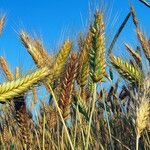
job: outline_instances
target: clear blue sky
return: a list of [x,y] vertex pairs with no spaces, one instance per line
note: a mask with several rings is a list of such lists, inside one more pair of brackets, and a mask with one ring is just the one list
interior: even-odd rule
[[[77,35],[83,28],[83,24],[86,24],[86,20],[88,17],[88,12],[89,0],[4,0],[0,0],[0,10],[1,14],[5,13],[7,17],[5,27],[2,35],[0,38],[0,55],[4,55],[8,61],[12,70],[14,70],[15,66],[19,66],[23,67],[23,72],[33,68],[35,66],[31,58],[21,43],[18,37],[17,33],[22,29],[24,29],[32,35],[36,34],[35,33],[41,37],[47,50],[53,53],[52,49],[56,48],[62,39],[69,37],[75,39]],[[107,37],[112,37],[122,21],[128,12],[129,8],[129,0],[103,0],[101,1],[106,1],[105,6],[106,10],[105,13],[105,19],[108,27],[106,31]],[[150,9],[145,6],[137,0],[130,0],[134,4],[142,29],[150,36]],[[116,53],[118,50],[120,54],[124,54],[121,44],[125,41],[127,41],[132,44],[136,45],[132,20],[131,19],[121,36],[118,43],[115,45],[119,47],[115,51]],[[98,4],[100,6],[101,0],[90,0],[92,2],[92,6],[94,7]],[[116,15],[117,17],[116,23],[111,28],[112,22]],[[111,36],[108,35],[111,33]],[[110,12],[112,8],[112,12]]]

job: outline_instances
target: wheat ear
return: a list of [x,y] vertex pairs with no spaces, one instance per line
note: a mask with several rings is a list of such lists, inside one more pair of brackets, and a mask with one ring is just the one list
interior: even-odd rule
[[0,102],[4,102],[8,99],[12,99],[14,97],[18,96],[26,91],[32,86],[38,82],[43,79],[48,75],[49,71],[47,67],[40,69],[30,74],[13,81],[4,83],[0,85]]
[[132,4],[131,3],[130,7],[132,15],[133,22],[136,27],[137,29],[138,27],[138,21],[135,10]]
[[140,63],[141,65],[142,62],[142,58],[141,57],[138,53],[134,51],[132,47],[131,47],[127,44],[125,44],[126,49],[128,50],[131,55],[138,64]]
[[77,60],[77,56],[75,53],[71,55],[71,59],[68,65],[68,68],[65,75],[62,85],[62,90],[60,96],[60,102],[59,100],[60,107],[62,111],[63,116],[65,120],[69,118],[70,117],[71,107],[71,97],[73,86],[74,81],[76,73]]
[[18,67],[15,68],[16,79],[18,79],[20,76],[20,68]]
[[14,77],[11,71],[8,66],[8,65],[5,59],[3,59],[5,58],[1,56],[0,59],[0,63],[1,67],[6,75],[8,79],[9,81],[10,79],[10,81],[14,79]]
[[34,40],[33,42],[35,47],[40,53],[43,59],[43,62],[44,60],[46,64],[49,65],[51,64],[52,60],[51,56],[50,56],[44,48],[44,47],[41,41],[39,40]]
[[2,32],[5,21],[5,15],[1,17],[0,22],[0,35]]
[[92,36],[91,29],[89,29],[87,36],[84,43],[83,44],[83,45],[80,49],[79,61],[78,66],[78,72],[77,81],[81,88],[84,89],[82,88],[86,85],[88,76],[89,66],[89,52],[91,48],[92,44]]
[[72,45],[71,41],[67,40],[66,40],[58,53],[55,60],[54,64],[52,65],[52,69],[54,74],[54,78],[57,78],[62,72],[64,66],[66,62],[66,60],[68,57],[70,53],[72,46]]
[[148,41],[144,34],[138,29],[137,30],[137,35],[140,42],[143,50],[147,59],[150,61],[150,49]]
[[51,73],[50,77],[49,75],[45,83],[45,84],[48,90],[51,92],[49,88],[49,84],[50,85],[52,86],[54,82],[55,81],[60,77],[62,73],[65,66],[66,61],[70,53],[72,46],[72,45],[71,41],[67,40],[66,40],[63,45],[60,49],[60,50],[57,55],[55,59],[55,60],[51,66],[51,69],[50,69],[52,73]]
[[137,133],[136,142],[136,150],[138,150],[138,143],[139,139],[141,136],[143,131],[147,126],[149,120],[150,112],[150,77],[149,77],[147,78],[146,78],[144,82],[142,92],[142,96],[140,93],[139,98],[139,106],[137,107],[136,114],[136,135]]
[[136,68],[130,64],[131,63],[125,61],[122,59],[118,57],[116,57],[112,55],[110,55],[110,60],[112,64],[117,70],[120,75],[129,81],[134,85],[139,85],[142,81],[143,74],[142,73],[140,69],[141,68],[136,67],[138,68]]
[[20,127],[21,131],[21,135],[23,138],[24,143],[30,147],[31,145],[31,139],[29,129],[28,123],[29,119],[27,114],[27,110],[24,96],[18,96],[20,97],[15,97],[14,100],[16,115],[16,119],[19,127]]
[[22,31],[20,34],[20,38],[23,44],[27,49],[29,53],[32,57],[35,63],[38,67],[44,67],[43,62],[43,61],[42,57],[40,53],[36,48],[34,44],[34,43],[26,32]]
[[93,82],[97,82],[103,79],[105,72],[105,68],[106,66],[105,61],[106,63],[105,56],[105,44],[104,29],[104,25],[103,16],[102,12],[97,11],[95,15],[95,20],[94,25],[92,29],[92,47],[89,54],[90,54],[89,63],[90,61],[90,75],[93,81]]

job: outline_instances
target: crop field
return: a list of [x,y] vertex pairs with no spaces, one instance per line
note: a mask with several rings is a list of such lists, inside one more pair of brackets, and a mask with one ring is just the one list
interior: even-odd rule
[[[74,41],[68,38],[63,43],[57,52],[53,56],[46,51],[41,40],[33,37],[23,29],[19,34],[19,40],[29,53],[35,64],[36,69],[24,74],[21,73],[21,68],[16,65],[15,73],[12,72],[5,57],[1,56],[0,61],[1,70],[8,80],[0,84],[0,150],[91,150],[150,150],[150,42],[149,38],[141,28],[133,5],[131,5],[128,13],[125,18],[122,18],[120,26],[115,34],[113,39],[110,43],[106,42],[107,33],[105,32],[106,26],[103,9],[97,9],[92,16],[89,25],[86,30],[78,34],[78,40]],[[131,19],[138,42],[136,46],[125,41],[124,44],[125,53],[130,54],[130,58],[117,56],[113,51],[116,43],[127,24],[129,19]],[[4,33],[5,24],[7,23],[5,15],[0,15],[0,40]],[[40,100],[38,98],[44,87],[48,94]],[[31,104],[27,106],[27,94],[30,94]],[[38,102],[39,107],[37,115],[33,110]],[[149,7],[148,3],[144,0],[143,5]],[[75,41],[78,45],[74,48]]]

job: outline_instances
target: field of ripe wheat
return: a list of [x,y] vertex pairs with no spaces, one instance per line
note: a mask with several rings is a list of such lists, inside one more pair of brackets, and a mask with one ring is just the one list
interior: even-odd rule
[[[32,58],[37,69],[27,73],[25,75],[21,74],[21,68],[16,66],[15,74],[12,72],[6,59],[2,55],[0,58],[0,67],[8,80],[0,84],[0,150],[52,150],[142,150],[150,150],[150,58],[150,41],[143,31],[139,26],[139,22],[134,7],[131,5],[128,13],[122,22],[111,43],[106,43],[106,31],[105,33],[106,24],[104,20],[104,13],[101,9],[97,9],[94,14],[86,31],[79,34],[77,41],[66,39],[59,49],[58,53],[52,56],[46,51],[41,41],[37,38],[32,38],[26,31],[22,30],[19,35],[20,42],[22,43]],[[127,25],[128,19],[132,19],[132,21],[138,42],[136,48],[129,43],[124,43],[127,53],[131,56],[129,59],[117,56],[112,53],[116,42],[118,40],[121,33]],[[42,84],[49,95],[48,98],[43,97],[44,100],[38,101],[39,90]],[[0,39],[3,35],[3,28],[5,28],[5,15],[1,15],[0,20]],[[36,118],[33,118],[33,110],[37,102],[39,105],[39,114],[34,114]],[[27,106],[26,96],[29,92],[31,96],[31,105]],[[73,43],[78,42],[77,51],[73,50]]]

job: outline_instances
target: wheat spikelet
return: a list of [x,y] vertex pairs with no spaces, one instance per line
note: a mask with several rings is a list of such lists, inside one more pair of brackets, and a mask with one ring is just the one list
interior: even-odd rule
[[0,33],[1,35],[2,31],[5,21],[5,16],[2,16],[0,20]]
[[125,44],[125,46],[126,48],[135,60],[136,62],[141,64],[142,60],[140,55],[133,50],[132,47],[131,47],[127,44]]
[[148,41],[143,33],[138,29],[137,30],[137,35],[140,42],[143,50],[147,59],[150,61],[150,50]]
[[95,20],[94,25],[92,29],[92,47],[90,51],[90,56],[89,60],[90,64],[90,75],[92,79],[94,82],[98,82],[98,81],[102,80],[105,73],[105,44],[104,31],[104,27],[103,16],[102,12],[97,11],[95,15]]
[[0,59],[0,63],[1,67],[6,75],[8,79],[9,81],[10,79],[10,81],[14,79],[14,77],[9,68],[5,59],[3,59],[5,58],[1,56]]
[[43,61],[42,57],[40,53],[36,48],[34,44],[34,43],[26,32],[22,31],[20,34],[20,38],[22,42],[27,49],[29,53],[32,57],[35,63],[38,67],[45,67],[43,65]]
[[136,120],[135,125],[136,123],[136,130],[137,138],[138,140],[141,136],[144,129],[146,129],[149,119],[150,113],[150,77],[148,77],[148,79],[147,77],[143,83],[142,92],[142,96],[140,93],[139,95],[138,102],[139,100],[139,105],[136,110]]
[[117,70],[121,76],[130,81],[133,85],[137,84],[139,85],[142,81],[142,76],[143,76],[141,71],[138,67],[136,68],[130,64],[131,63],[122,60],[121,58],[113,56],[114,55],[110,55],[110,60],[112,64]]
[[89,52],[92,45],[92,34],[90,28],[87,35],[87,36],[84,43],[83,48],[80,48],[80,53],[78,67],[78,77],[77,79],[78,83],[82,88],[86,85],[88,76],[89,66],[88,59],[89,61]]
[[137,29],[138,25],[138,19],[137,19],[135,10],[132,4],[131,3],[130,7],[132,15],[132,17],[134,24],[136,27]]
[[18,96],[26,91],[32,86],[38,82],[43,79],[47,76],[49,72],[48,68],[45,67],[45,68],[40,69],[30,74],[16,80],[9,82],[4,83],[0,85],[0,102],[5,102],[6,99],[10,99],[14,97]]
[[68,65],[68,67],[65,75],[64,78],[62,85],[62,90],[60,94],[59,104],[62,111],[63,116],[65,120],[69,118],[70,117],[71,105],[71,96],[73,88],[73,85],[76,73],[77,60],[77,56],[75,53],[71,55],[71,59]]

